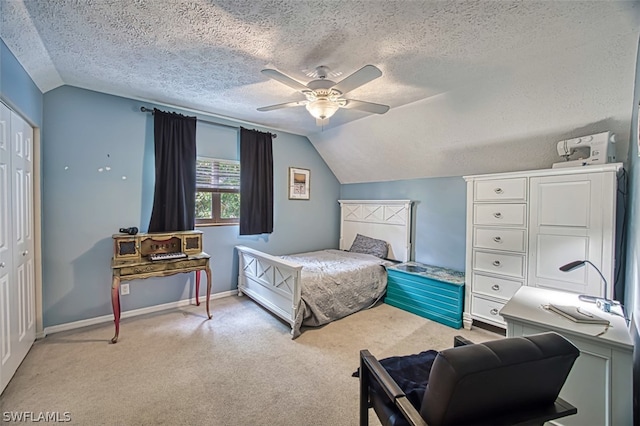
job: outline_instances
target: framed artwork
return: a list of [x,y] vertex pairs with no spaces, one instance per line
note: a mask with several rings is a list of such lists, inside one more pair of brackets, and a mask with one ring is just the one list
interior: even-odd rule
[[296,200],[310,200],[310,170],[301,168],[289,167],[289,199]]

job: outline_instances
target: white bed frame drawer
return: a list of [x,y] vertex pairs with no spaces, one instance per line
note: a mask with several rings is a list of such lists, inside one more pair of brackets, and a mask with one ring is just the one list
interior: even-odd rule
[[526,243],[526,230],[522,229],[488,228],[475,228],[474,243],[474,247],[498,250],[524,252]]
[[508,301],[522,285],[522,281],[517,281],[483,275],[474,273],[473,276],[473,293],[480,293]]
[[513,179],[500,179],[475,182],[475,201],[488,201],[511,200],[526,200],[526,196],[527,178],[515,178]]
[[524,278],[524,267],[525,263],[523,255],[513,254],[506,254],[478,251],[474,251],[473,268],[474,270],[481,271],[518,278]]
[[476,204],[474,207],[474,225],[490,225],[513,226],[520,226],[524,227],[526,222],[526,204]]

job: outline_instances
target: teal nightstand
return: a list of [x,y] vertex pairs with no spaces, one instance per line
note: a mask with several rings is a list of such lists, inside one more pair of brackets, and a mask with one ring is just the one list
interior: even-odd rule
[[461,329],[464,294],[465,273],[445,268],[432,266],[414,262],[407,262],[387,267],[388,278],[387,291],[385,303],[455,328]]

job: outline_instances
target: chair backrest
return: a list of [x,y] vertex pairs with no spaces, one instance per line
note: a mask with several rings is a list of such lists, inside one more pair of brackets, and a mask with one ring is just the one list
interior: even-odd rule
[[491,419],[497,416],[550,404],[555,401],[576,359],[579,355],[579,350],[568,340],[556,333],[550,332],[531,336],[502,339],[484,343],[447,349],[439,353],[431,370],[420,413],[429,425],[481,423],[483,419]]

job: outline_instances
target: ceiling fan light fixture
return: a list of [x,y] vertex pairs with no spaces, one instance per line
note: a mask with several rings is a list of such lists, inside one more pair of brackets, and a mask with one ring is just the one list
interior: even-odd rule
[[274,69],[262,69],[262,74],[302,93],[307,98],[303,101],[295,101],[258,108],[259,111],[270,111],[278,109],[305,105],[306,109],[316,120],[317,126],[325,126],[338,109],[346,108],[379,114],[384,114],[389,110],[389,106],[380,104],[344,98],[344,95],[381,76],[382,72],[373,65],[367,65],[337,83],[328,79],[330,72],[326,66],[316,67],[315,79],[305,85],[290,77]]
[[339,104],[328,99],[318,99],[311,102],[307,103],[306,108],[312,116],[318,119],[324,120],[329,118],[334,115],[339,108]]

